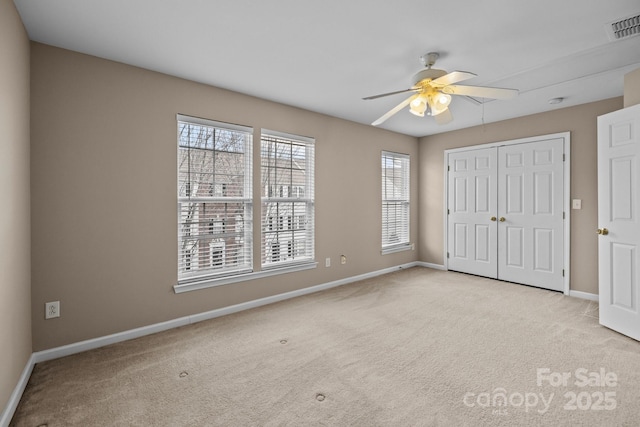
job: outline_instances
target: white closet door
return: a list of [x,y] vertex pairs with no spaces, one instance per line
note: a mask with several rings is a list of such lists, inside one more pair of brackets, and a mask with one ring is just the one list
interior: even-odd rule
[[639,213],[640,181],[640,105],[598,117],[598,212],[599,240],[598,244],[599,262],[599,318],[601,324],[640,341],[640,280],[637,269],[640,265],[640,218]]
[[555,139],[498,147],[498,279],[536,286],[559,291],[563,290],[564,224],[563,215],[563,195],[564,187],[563,160],[563,139]]
[[448,185],[448,265],[449,269],[493,278],[497,278],[497,225],[496,218],[497,196],[497,168],[495,147],[461,152],[450,153],[448,157],[449,176]]

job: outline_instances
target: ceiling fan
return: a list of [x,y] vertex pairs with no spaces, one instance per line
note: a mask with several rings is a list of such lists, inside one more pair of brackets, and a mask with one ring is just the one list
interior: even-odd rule
[[411,88],[403,90],[366,97],[362,100],[370,100],[406,92],[416,92],[371,124],[375,126],[379,125],[408,105],[412,114],[421,117],[425,115],[433,116],[438,124],[445,124],[450,122],[453,118],[448,107],[451,101],[451,95],[459,95],[473,97],[499,99],[510,99],[518,96],[518,90],[514,89],[456,85],[454,84],[476,76],[476,74],[462,71],[455,71],[448,73],[446,71],[432,68],[439,56],[437,52],[431,52],[419,57],[426,68],[418,72],[413,78],[414,83]]

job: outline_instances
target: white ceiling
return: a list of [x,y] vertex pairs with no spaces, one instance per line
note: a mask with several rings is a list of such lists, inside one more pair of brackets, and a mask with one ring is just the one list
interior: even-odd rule
[[[613,42],[606,35],[605,24],[640,13],[640,0],[547,0],[525,1],[493,0],[442,1],[414,0],[179,0],[46,0],[14,0],[32,40],[216,86],[353,121],[368,124],[402,101],[406,93],[364,102],[362,97],[411,87],[411,76],[423,67],[417,58],[433,50],[441,53],[435,69],[472,71],[478,76],[462,84],[519,88],[519,97],[509,101],[491,101],[479,106],[462,97],[455,97],[450,107],[455,120],[441,127],[429,117],[417,118],[404,109],[379,127],[414,136],[428,135],[623,95],[623,74],[640,67],[640,36]],[[549,105],[549,98],[565,97],[563,104]]]

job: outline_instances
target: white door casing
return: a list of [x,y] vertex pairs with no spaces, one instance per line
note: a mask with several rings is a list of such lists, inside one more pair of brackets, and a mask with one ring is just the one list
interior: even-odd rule
[[640,234],[639,201],[640,197],[639,172],[640,150],[640,104],[598,117],[598,220],[599,316],[600,324],[610,328],[640,341],[640,284],[638,275]]
[[[560,291],[569,292],[569,199],[570,167],[564,156],[569,160],[569,133],[563,133],[449,150],[445,151],[445,182],[446,200],[445,215],[446,269],[453,270]],[[491,182],[487,191],[479,183]],[[487,210],[483,204],[485,200],[492,206]],[[489,170],[481,169],[488,164]],[[498,221],[490,221],[497,217]]]
[[453,153],[449,157],[449,182],[448,193],[449,207],[448,218],[449,254],[448,267],[451,269],[493,278],[497,278],[497,223],[496,218],[497,196],[497,167],[494,147]]

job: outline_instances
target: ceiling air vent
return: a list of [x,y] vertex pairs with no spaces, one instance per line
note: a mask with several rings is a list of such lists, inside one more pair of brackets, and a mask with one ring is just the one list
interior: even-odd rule
[[628,17],[611,23],[606,25],[605,28],[608,36],[611,41],[614,41],[623,39],[638,35],[640,35],[640,14],[634,16]]

